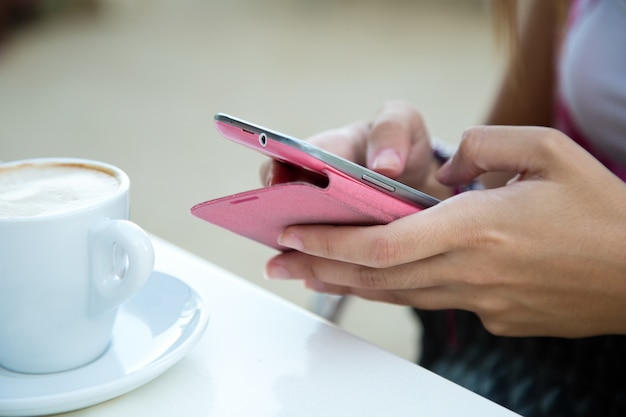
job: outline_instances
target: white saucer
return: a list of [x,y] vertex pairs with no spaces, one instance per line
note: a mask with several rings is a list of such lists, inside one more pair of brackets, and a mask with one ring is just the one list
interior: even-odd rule
[[113,332],[112,344],[102,357],[89,364],[77,369],[56,374],[34,375],[15,373],[0,367],[0,416],[26,416],[59,413],[79,409],[108,400],[128,392],[154,379],[182,358],[195,344],[205,330],[209,317],[207,309],[199,295],[182,281],[160,272],[153,272],[145,287],[133,298],[120,308]]

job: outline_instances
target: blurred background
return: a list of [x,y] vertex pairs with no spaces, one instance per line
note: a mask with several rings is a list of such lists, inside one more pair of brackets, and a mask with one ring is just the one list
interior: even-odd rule
[[[67,156],[97,159],[119,166],[129,174],[132,183],[131,218],[142,227],[308,310],[315,297],[298,282],[268,282],[261,277],[264,263],[275,252],[191,217],[189,208],[199,202],[261,186],[257,171],[264,157],[220,137],[211,125],[214,112],[225,112],[300,138],[373,115],[382,101],[395,97],[411,101],[423,112],[431,133],[454,144],[466,127],[482,121],[498,83],[503,55],[494,39],[488,1],[481,0],[0,0],[0,161],[47,156]],[[407,359],[414,360],[419,329],[407,308],[350,299],[338,324],[345,329]],[[233,309],[246,309],[233,299]]]

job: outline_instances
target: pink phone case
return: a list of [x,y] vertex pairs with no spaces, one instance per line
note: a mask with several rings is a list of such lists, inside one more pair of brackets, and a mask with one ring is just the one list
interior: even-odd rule
[[[308,182],[295,182],[278,184],[201,203],[192,207],[191,212],[194,216],[243,236],[279,250],[287,249],[277,244],[277,237],[287,226],[298,224],[353,225],[367,225],[386,224],[398,218],[420,211],[419,207],[393,197],[359,182],[351,178],[311,156],[291,150],[286,144],[268,149],[257,149],[275,158],[312,169],[328,177],[329,181],[327,186],[323,188]],[[217,122],[218,130],[229,139],[253,147],[239,129]]]

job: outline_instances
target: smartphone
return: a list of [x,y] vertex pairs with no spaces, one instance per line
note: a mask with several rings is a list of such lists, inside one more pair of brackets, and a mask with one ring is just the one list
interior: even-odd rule
[[435,205],[439,200],[420,191],[326,151],[307,142],[278,132],[219,112],[214,118],[217,130],[226,138],[262,153],[274,159],[314,173],[327,181],[310,181],[299,179],[289,182],[277,184],[204,202],[196,205],[190,210],[193,215],[211,223],[279,250],[286,250],[277,243],[277,237],[286,226],[298,224],[353,225],[373,225],[384,224]]
[[290,163],[318,173],[331,171],[341,175],[345,175],[367,186],[413,204],[421,208],[427,208],[439,203],[438,199],[390,178],[345,159],[307,142],[278,132],[219,112],[214,118],[218,131],[229,139],[257,150],[264,154],[282,162]]

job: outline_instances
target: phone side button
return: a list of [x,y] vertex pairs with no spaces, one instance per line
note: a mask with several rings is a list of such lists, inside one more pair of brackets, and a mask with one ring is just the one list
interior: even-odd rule
[[363,176],[362,174],[362,179],[369,183],[386,190],[391,192],[395,192],[395,187],[392,186],[381,181],[366,174],[364,174]]

